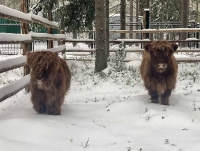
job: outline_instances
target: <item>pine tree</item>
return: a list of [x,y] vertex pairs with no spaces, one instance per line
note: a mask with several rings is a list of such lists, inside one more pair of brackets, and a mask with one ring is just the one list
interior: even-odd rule
[[156,21],[158,22],[165,21],[172,22],[176,22],[180,21],[180,1],[175,0],[167,1],[161,0],[163,1],[159,0],[155,0],[151,5],[151,11],[152,15],[151,13],[152,20],[156,22]]
[[91,25],[95,18],[95,5],[94,0],[69,0],[70,3],[71,4],[62,6],[55,11],[56,15],[57,16],[59,17],[61,21],[60,24],[61,28],[66,28],[67,31],[74,31],[83,30]]
[[139,9],[140,7],[140,15],[143,15],[143,12],[144,8],[150,8],[151,12],[151,21],[156,22],[166,21],[171,22],[176,22],[180,21],[180,5],[181,1],[179,0],[172,0],[168,1],[160,0],[140,0]]
[[20,4],[21,0],[4,0],[4,4],[3,2],[2,4],[13,9],[20,10],[21,6]]
[[95,18],[95,7],[94,0],[68,0],[68,3],[59,3],[59,1],[53,0],[40,0],[33,8],[33,13],[38,14],[39,11],[43,10],[44,15],[45,17],[48,12],[48,11],[52,11],[53,15],[53,21],[59,22],[61,30],[62,29],[64,29],[69,32],[70,31],[71,32],[76,31],[83,30],[91,25]]

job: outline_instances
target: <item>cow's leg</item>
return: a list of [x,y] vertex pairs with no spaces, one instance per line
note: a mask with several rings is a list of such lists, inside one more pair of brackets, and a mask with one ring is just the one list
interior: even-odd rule
[[44,102],[46,99],[46,94],[44,93],[45,92],[37,89],[36,89],[32,92],[31,99],[33,106],[34,110],[39,113],[45,113],[46,109],[46,107],[44,103]]
[[148,90],[150,97],[151,95],[151,102],[154,103],[159,103],[158,96],[158,95],[157,91],[150,89]]
[[47,107],[46,112],[46,113],[50,115],[61,115],[61,107],[60,100],[57,99],[51,102],[46,103],[46,109]]
[[162,94],[161,99],[161,103],[164,105],[169,105],[169,96],[171,95],[171,91],[172,90],[168,89]]
[[45,104],[42,102],[34,102],[33,107],[34,108],[36,112],[41,113],[45,113],[46,109]]

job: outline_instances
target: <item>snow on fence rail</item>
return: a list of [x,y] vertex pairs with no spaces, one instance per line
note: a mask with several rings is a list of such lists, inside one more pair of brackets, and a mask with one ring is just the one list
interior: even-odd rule
[[55,28],[59,29],[59,27],[58,23],[50,21],[48,19],[41,17],[37,15],[32,14],[34,13],[29,13],[27,14],[17,10],[12,9],[8,7],[1,5],[0,6],[0,17],[3,18],[9,19],[12,20],[21,22],[26,23],[30,23],[35,22],[43,25],[46,26],[53,28]]
[[66,38],[65,34],[54,34],[40,33],[31,33],[31,36],[33,40],[50,40],[59,41],[67,39]]
[[37,33],[21,34],[5,33],[0,33],[0,43],[3,44],[8,44],[19,43],[19,44],[23,42],[24,43],[30,43],[34,40],[51,40],[58,41],[65,40],[65,38],[66,38],[64,34],[53,34],[41,33]]
[[7,59],[2,61],[0,61],[0,73],[1,73],[14,69],[24,66],[26,63],[26,56],[23,56],[15,58],[11,59]]
[[[0,73],[1,73],[14,69],[24,66],[26,63],[26,56],[20,56],[22,57],[12,58],[14,59],[9,59],[1,61],[0,62]],[[60,46],[50,49],[46,49],[46,50],[54,52],[63,52],[61,51],[66,50],[66,46],[64,45],[60,45]]]
[[23,42],[28,43],[32,42],[32,38],[31,34],[21,34],[5,33],[0,33],[0,43],[3,44],[10,44],[17,43],[21,43]]
[[24,88],[29,84],[30,80],[30,75],[27,75],[17,81],[14,82],[1,88],[0,89],[0,102],[1,102],[10,97],[14,95]]

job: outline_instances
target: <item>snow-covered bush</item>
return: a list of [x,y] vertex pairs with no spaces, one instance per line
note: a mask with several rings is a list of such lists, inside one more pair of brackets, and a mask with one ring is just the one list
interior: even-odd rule
[[109,60],[109,64],[111,68],[111,71],[117,72],[121,72],[126,69],[126,66],[124,61],[126,57],[126,53],[124,45],[124,43],[120,43],[122,44],[119,44],[119,48],[114,54],[110,55]]

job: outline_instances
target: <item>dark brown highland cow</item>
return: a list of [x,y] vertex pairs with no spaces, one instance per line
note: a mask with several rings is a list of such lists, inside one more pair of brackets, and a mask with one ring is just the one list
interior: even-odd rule
[[144,46],[145,50],[143,55],[143,59],[141,63],[140,70],[141,75],[144,82],[144,87],[148,90],[149,94],[151,97],[151,102],[154,103],[158,103],[160,100],[160,103],[164,105],[168,105],[169,103],[169,96],[171,95],[171,91],[175,88],[177,75],[178,67],[177,63],[173,54],[177,50],[178,46],[178,45],[174,43],[172,44],[167,41],[156,41],[147,44]]
[[65,95],[68,90],[69,90],[70,86],[71,78],[71,74],[68,66],[66,62],[62,59],[55,53],[48,51],[41,51],[39,52],[28,53],[27,56],[27,64],[30,66],[31,70],[30,90],[31,92],[31,100],[33,104],[33,107],[37,113],[46,113],[52,115],[60,115],[61,113],[61,105],[63,104]]

